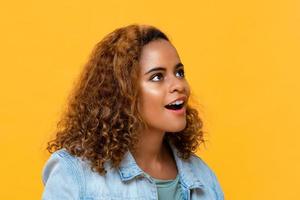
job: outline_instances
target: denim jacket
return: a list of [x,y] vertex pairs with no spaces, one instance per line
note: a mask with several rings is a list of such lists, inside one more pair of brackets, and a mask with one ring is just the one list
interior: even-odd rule
[[[87,162],[78,157],[69,154],[64,148],[53,153],[47,161],[43,169],[42,178],[44,185],[44,190],[42,196],[42,200],[157,200],[158,196],[156,186],[154,180],[147,174],[141,170],[135,161],[132,155],[129,151],[125,154],[123,159],[118,168],[111,168],[108,162],[104,165],[107,172],[103,177],[96,172],[93,172]],[[194,154],[187,160],[183,160],[177,156],[177,150],[171,144],[171,147],[176,163],[179,175],[182,192],[183,200],[223,200],[224,196],[220,185],[214,173],[204,161]]]

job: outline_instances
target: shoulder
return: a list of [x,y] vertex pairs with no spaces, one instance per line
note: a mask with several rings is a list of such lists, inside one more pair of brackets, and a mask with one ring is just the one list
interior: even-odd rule
[[205,174],[208,174],[212,172],[212,170],[210,166],[199,156],[194,153],[192,153],[189,159],[189,161],[191,164],[193,170],[200,170],[202,173],[205,172]]
[[[72,198],[76,199],[85,193],[85,179],[83,173],[83,166],[79,158],[72,155],[64,149],[61,149],[51,154],[51,155],[44,165],[42,172],[42,180],[45,187],[44,190],[43,197],[49,199],[56,199],[54,198],[60,199],[64,197],[67,198],[67,195],[72,195]],[[51,191],[58,191],[55,194]],[[59,197],[54,195],[62,195]]]
[[201,157],[193,153],[190,157],[189,160],[191,168],[192,173],[200,179],[204,184],[209,186],[209,187],[213,188],[216,193],[217,193],[219,197],[224,197],[223,191],[222,190],[221,185],[214,171]]
[[58,150],[51,154],[51,155],[46,162],[43,168],[43,182],[45,182],[51,173],[60,169],[60,173],[64,174],[65,173],[73,175],[77,180],[82,179],[83,179],[83,175],[84,171],[88,168],[88,163],[81,158],[73,155],[63,148],[63,149]]
[[69,153],[66,149],[61,149],[51,154],[45,165],[43,169],[42,178],[44,185],[43,199],[48,199],[46,200],[55,199],[55,200],[62,199],[71,199],[94,198],[103,197],[109,195],[110,187],[114,187],[118,183],[120,182],[118,176],[119,176],[116,169],[110,169],[109,163],[104,164],[106,169],[107,169],[107,173],[104,177],[97,172],[91,169],[91,165],[89,161],[73,155]]
[[71,172],[76,174],[78,171],[78,166],[77,168],[78,163],[78,159],[76,157],[72,155],[64,149],[61,149],[57,151],[51,154],[51,155],[46,162],[43,169],[43,182],[45,183],[51,174],[59,169],[61,173],[69,173]]

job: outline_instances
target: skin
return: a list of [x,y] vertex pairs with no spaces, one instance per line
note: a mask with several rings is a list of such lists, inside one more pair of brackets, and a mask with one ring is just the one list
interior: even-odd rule
[[[177,114],[165,108],[164,106],[172,102],[179,97],[186,96],[186,103],[190,94],[190,91],[188,83],[184,77],[184,69],[179,56],[174,46],[166,40],[160,39],[151,42],[143,47],[140,59],[140,77],[139,81],[140,91],[140,108],[142,116],[149,126],[148,129],[141,131],[141,136],[137,146],[137,150],[133,155],[137,163],[141,168],[143,170],[154,178],[165,179],[174,179],[178,173],[172,152],[168,146],[162,142],[165,132],[178,132],[184,129],[186,125],[186,114]],[[160,69],[152,70],[159,67]]]

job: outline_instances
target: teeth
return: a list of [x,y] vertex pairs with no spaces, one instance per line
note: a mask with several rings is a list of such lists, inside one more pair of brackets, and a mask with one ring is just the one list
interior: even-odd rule
[[183,103],[185,101],[182,100],[178,100],[174,102],[169,104],[170,105],[179,105]]

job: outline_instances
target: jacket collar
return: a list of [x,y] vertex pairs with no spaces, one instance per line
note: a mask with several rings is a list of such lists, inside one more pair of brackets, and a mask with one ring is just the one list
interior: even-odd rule
[[[183,185],[187,188],[191,189],[196,188],[203,188],[204,186],[203,182],[198,178],[200,177],[195,174],[194,175],[192,168],[197,166],[193,166],[193,164],[190,158],[186,160],[181,159],[177,154],[178,154],[177,148],[170,143],[169,144],[173,153],[180,177],[180,180]],[[122,181],[127,181],[141,175],[145,176],[149,178],[147,174],[138,166],[134,158],[130,152],[129,150],[124,156],[122,162],[120,163],[119,170],[118,170]]]

